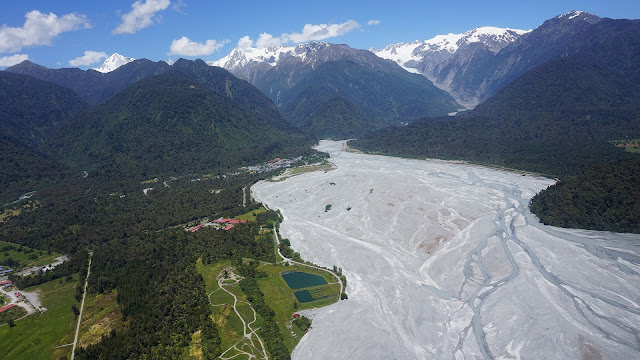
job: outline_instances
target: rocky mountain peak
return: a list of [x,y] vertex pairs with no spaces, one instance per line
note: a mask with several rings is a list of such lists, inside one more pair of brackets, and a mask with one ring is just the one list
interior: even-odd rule
[[126,64],[135,60],[134,58],[124,56],[117,53],[114,53],[104,61],[104,63],[100,67],[92,69],[102,73],[107,73],[113,71],[121,66]]

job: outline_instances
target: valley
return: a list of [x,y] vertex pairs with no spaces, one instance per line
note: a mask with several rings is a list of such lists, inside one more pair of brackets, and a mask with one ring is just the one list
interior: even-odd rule
[[280,231],[303,256],[320,265],[338,264],[349,279],[349,299],[333,307],[313,311],[313,328],[294,351],[293,359],[324,358],[328,352],[339,358],[518,358],[522,357],[582,359],[584,354],[596,358],[634,358],[640,355],[640,345],[637,338],[640,310],[634,294],[640,283],[640,251],[638,235],[563,229],[541,225],[526,208],[533,194],[554,183],[548,179],[458,163],[401,159],[344,152],[342,143],[323,141],[317,149],[328,152],[337,169],[295,176],[280,182],[261,182],[251,187],[254,198],[280,211],[285,218]]
[[557,2],[496,6],[480,2],[414,2],[409,6],[330,1],[312,4],[188,2],[173,0],[127,0],[99,5],[38,1],[6,3],[0,30],[0,359],[224,359],[560,359],[591,360],[640,358],[640,113],[640,19],[640,6],[619,0],[586,3],[582,12]]

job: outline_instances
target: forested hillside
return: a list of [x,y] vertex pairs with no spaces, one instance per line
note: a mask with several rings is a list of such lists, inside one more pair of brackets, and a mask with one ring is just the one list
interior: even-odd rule
[[[412,121],[421,117],[433,117],[457,110],[458,106],[455,100],[441,90],[436,88],[424,77],[409,73],[400,68],[385,71],[373,70],[351,61],[331,61],[321,65],[298,81],[295,85],[281,96],[279,100],[284,115],[293,125],[302,126],[312,112],[315,103],[324,102],[337,95],[352,103],[354,110],[348,116],[352,118],[360,117],[359,113],[365,115],[376,128]],[[365,124],[355,123],[353,124],[344,124],[345,129],[355,132],[366,130],[355,126]]]
[[618,232],[640,232],[640,165],[640,157],[625,161],[617,161],[596,166],[577,177],[568,177],[535,196],[531,203],[531,211],[538,215],[543,223],[564,227],[603,230]]
[[83,70],[75,68],[50,69],[27,60],[19,64],[9,67],[4,71],[13,73],[27,75],[72,89],[88,103],[94,105],[101,103],[135,82],[150,76],[169,70],[171,66],[162,61],[156,63],[146,59],[140,59],[124,65],[109,73],[101,73],[94,70]]
[[[177,71],[172,71],[137,82],[122,92],[78,118],[56,140],[54,154],[72,166],[114,172],[122,176],[145,178],[165,174],[223,169],[260,162],[277,156],[284,157],[305,152],[312,140],[292,129],[287,130],[283,120],[275,110],[270,118],[265,114],[266,110],[245,94],[221,94]],[[252,104],[256,110],[247,107]]]
[[44,143],[46,138],[56,130],[62,128],[65,122],[85,111],[89,107],[78,95],[68,88],[34,78],[30,76],[10,73],[5,71],[0,71],[0,123],[0,134],[16,139],[27,145],[41,149],[46,149]]

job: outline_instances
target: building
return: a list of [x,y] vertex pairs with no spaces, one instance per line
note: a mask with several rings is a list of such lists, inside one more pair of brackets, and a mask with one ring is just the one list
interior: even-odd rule
[[0,307],[0,313],[4,312],[4,311],[9,309],[17,305],[13,304],[10,304],[2,307]]

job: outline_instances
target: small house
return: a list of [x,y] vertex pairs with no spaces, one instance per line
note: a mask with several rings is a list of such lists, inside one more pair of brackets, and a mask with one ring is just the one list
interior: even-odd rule
[[4,312],[4,311],[9,309],[17,305],[13,304],[10,304],[2,307],[0,307],[0,313]]

